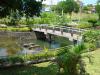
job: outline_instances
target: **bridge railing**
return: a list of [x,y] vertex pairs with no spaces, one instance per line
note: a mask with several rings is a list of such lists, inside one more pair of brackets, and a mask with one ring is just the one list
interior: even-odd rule
[[46,24],[42,24],[40,25],[36,25],[35,28],[39,28],[40,30],[43,29],[49,30],[53,30],[53,32],[56,31],[60,31],[63,35],[63,32],[67,32],[75,34],[80,34],[85,31],[87,31],[85,29],[81,29],[70,27],[64,26],[58,27],[60,26],[49,26]]

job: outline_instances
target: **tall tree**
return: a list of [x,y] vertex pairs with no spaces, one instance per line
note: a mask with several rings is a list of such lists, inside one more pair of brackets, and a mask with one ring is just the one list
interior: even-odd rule
[[59,2],[55,8],[53,6],[53,10],[57,11],[59,13],[63,13],[61,14],[65,13],[69,13],[71,17],[73,11],[74,12],[78,12],[79,10],[79,5],[73,0],[65,0],[67,1],[63,1]]
[[[1,14],[4,14],[3,18],[4,17],[7,15],[11,15],[10,14],[12,11],[15,12],[17,11],[22,12],[26,15],[32,17],[34,15],[39,15],[40,12],[42,7],[42,0],[36,1],[38,0],[0,0],[0,12],[0,16],[3,16]],[[6,12],[7,11],[9,12]],[[3,12],[4,12],[5,13],[3,13]]]
[[29,17],[33,17],[34,15],[39,16],[42,8],[42,1],[30,0],[23,0],[23,11],[25,15],[27,23],[29,19]]
[[32,16],[36,15],[38,16],[40,13],[42,6],[42,2],[41,1],[31,0],[23,0],[24,4],[24,9],[23,9],[26,16],[34,17]]
[[21,11],[23,7],[22,8],[23,4],[22,6],[22,1],[20,0],[0,0],[0,17],[6,17],[6,16],[11,14],[12,12]]

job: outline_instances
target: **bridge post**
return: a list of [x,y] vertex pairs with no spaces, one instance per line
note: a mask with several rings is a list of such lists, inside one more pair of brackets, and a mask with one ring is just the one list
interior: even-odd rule
[[79,31],[79,35],[83,34],[82,33],[80,28]]
[[40,27],[39,25],[40,31],[42,29],[41,25]]
[[47,31],[47,27],[45,27],[46,33]]
[[73,33],[74,35],[73,30],[74,29],[70,30],[71,35],[73,38]]
[[63,30],[64,29],[60,28],[61,33],[63,36]]
[[68,27],[68,33],[70,33],[71,29],[72,28]]
[[53,26],[53,34],[55,32],[55,28]]

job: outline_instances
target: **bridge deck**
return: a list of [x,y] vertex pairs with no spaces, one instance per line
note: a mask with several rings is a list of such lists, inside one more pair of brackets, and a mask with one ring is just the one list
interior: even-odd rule
[[55,30],[50,29],[46,29],[42,28],[43,29],[37,28],[34,29],[33,27],[33,31],[44,32],[44,34],[51,34],[64,37],[68,38],[70,38],[68,39],[72,41],[73,39],[77,40],[81,40],[82,38],[82,36],[78,34],[75,34],[74,32],[73,37],[71,33],[72,32],[63,32]]

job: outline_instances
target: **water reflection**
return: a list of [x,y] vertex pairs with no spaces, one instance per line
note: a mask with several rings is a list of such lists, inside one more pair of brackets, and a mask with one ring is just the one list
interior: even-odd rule
[[6,49],[2,48],[0,48],[0,57],[3,56],[7,56],[8,54]]
[[[4,56],[18,54],[33,54],[38,53],[42,51],[43,51],[44,48],[51,49],[62,47],[70,44],[70,41],[69,43],[68,39],[60,37],[54,37],[53,41],[51,42],[44,41],[38,40],[31,40],[31,42],[29,43],[25,43],[27,44],[34,43],[33,46],[33,48],[28,48],[30,47],[26,48],[22,47],[20,48],[16,42],[18,42],[18,40],[16,40],[12,41],[11,39],[11,42],[9,38],[9,42],[7,39],[4,44],[6,43],[8,45],[4,46],[1,46],[0,51],[0,56]],[[36,46],[37,44],[37,47],[34,48],[34,44]]]

